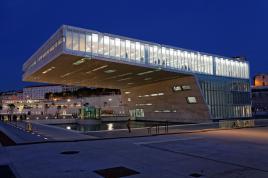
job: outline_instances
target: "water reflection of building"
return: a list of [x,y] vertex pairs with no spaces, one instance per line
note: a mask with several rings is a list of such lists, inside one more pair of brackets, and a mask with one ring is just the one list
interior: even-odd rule
[[257,74],[259,75],[255,75],[253,80],[254,85],[252,88],[252,107],[253,115],[256,117],[267,117],[268,115],[268,74]]

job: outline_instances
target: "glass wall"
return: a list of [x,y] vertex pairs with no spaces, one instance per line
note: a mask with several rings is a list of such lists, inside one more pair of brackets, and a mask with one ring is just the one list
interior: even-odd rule
[[248,64],[240,61],[229,60],[227,59],[215,57],[215,61],[216,75],[229,77],[244,78],[249,78],[249,71]]
[[[86,52],[91,52],[91,49],[92,45],[91,47],[92,39],[92,35],[90,34],[86,34]],[[67,48],[68,48],[68,47],[67,46]]]
[[160,67],[203,74],[215,75],[228,77],[241,78],[249,78],[249,67],[247,62],[224,58],[201,53],[193,51],[191,51],[153,44],[121,37],[116,37],[112,35],[84,32],[70,29],[66,31],[66,48],[72,50],[93,53],[91,54],[101,56],[138,63],[146,63]]
[[247,117],[251,117],[251,108],[250,89],[250,85],[249,80],[239,79],[222,78],[220,77],[198,76],[200,84],[201,89],[205,100],[208,105],[213,118],[218,119],[232,118]]
[[[71,32],[67,32],[66,37],[65,39],[62,34],[64,30],[60,29],[40,48],[24,63],[23,67],[23,71],[26,72],[26,71],[31,69],[40,62],[46,60],[47,58],[52,56],[58,52],[60,52],[56,50],[60,48],[59,47],[65,46],[69,48],[74,48],[72,47],[73,43],[72,39],[72,34]],[[68,41],[65,41],[66,40]],[[61,49],[62,51],[62,48]]]

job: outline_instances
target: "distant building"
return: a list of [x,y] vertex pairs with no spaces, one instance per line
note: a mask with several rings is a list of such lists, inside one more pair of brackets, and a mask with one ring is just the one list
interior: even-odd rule
[[[60,117],[64,118],[74,116],[74,117],[89,118],[95,118],[115,116],[120,116],[125,115],[125,111],[122,102],[122,98],[119,90],[109,89],[97,89],[83,88],[74,86],[56,85],[43,85],[39,86],[34,86],[26,87],[21,91],[9,91],[0,93],[0,106],[1,104],[0,114],[10,114],[10,105],[12,104],[16,105],[13,111],[13,114],[26,114],[30,118],[43,118],[50,117],[48,118]],[[79,96],[73,95],[63,96],[64,92],[73,92],[77,91]],[[45,98],[46,93],[56,93],[57,97]]]
[[0,114],[3,113],[7,113],[9,109],[8,105],[11,104],[13,104],[19,102],[23,99],[23,92],[21,91],[8,91],[0,93]]
[[254,77],[254,85],[252,88],[252,112],[255,117],[260,117],[264,116],[264,117],[268,116],[268,74],[259,74],[255,76]]
[[23,99],[40,100],[46,99],[45,98],[46,93],[57,93],[69,91],[75,91],[79,89],[80,87],[73,86],[59,85],[42,85],[38,86],[31,86],[23,88]]
[[23,92],[21,91],[8,91],[6,92],[2,92],[0,95],[0,101],[5,100],[18,100],[23,99]]
[[255,87],[268,86],[268,74],[257,74],[259,75],[255,75],[254,78],[254,85]]

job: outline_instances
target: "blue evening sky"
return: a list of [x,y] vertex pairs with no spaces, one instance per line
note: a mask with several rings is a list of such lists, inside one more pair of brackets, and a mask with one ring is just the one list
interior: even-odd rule
[[73,1],[67,0],[0,0],[0,59],[1,63],[0,72],[0,91],[21,89],[23,86],[32,85],[32,83],[22,82],[22,65],[62,24],[66,24],[129,37],[190,49],[227,56],[244,56],[250,61],[251,69],[251,76],[258,73],[268,73],[268,1],[264,0],[165,0],[94,0],[77,0]]

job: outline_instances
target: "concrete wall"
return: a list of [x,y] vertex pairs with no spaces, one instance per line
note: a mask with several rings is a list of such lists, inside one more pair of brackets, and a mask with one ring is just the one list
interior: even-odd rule
[[[201,93],[201,91],[196,81],[194,76],[187,76],[158,82],[136,87],[130,88],[122,92],[123,97],[123,101],[126,105],[126,110],[140,109],[144,109],[144,117],[139,117],[135,119],[148,120],[164,121],[175,122],[184,122],[195,123],[206,122],[211,121],[209,111]],[[181,86],[184,85],[189,85],[192,89],[185,91],[173,91],[173,86]],[[186,99],[186,98],[190,96],[194,96],[197,100],[197,104],[189,104]],[[151,96],[151,94],[158,94],[163,92],[163,95]]]

